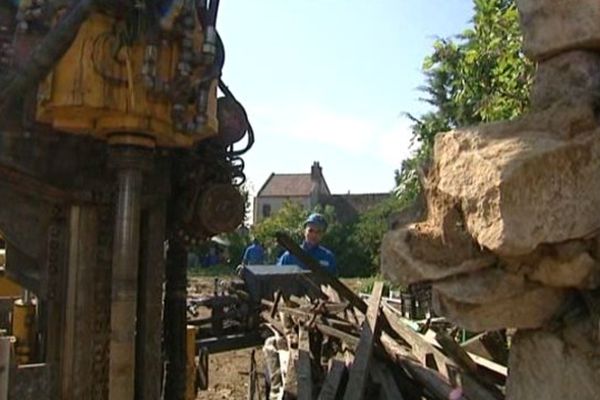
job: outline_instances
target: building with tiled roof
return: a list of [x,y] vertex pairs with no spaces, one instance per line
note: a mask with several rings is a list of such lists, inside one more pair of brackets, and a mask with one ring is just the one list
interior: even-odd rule
[[330,191],[323,175],[319,162],[314,162],[311,168],[311,172],[304,174],[280,174],[272,173],[258,192],[254,200],[254,223],[259,222],[277,212],[287,200],[300,204],[307,209],[312,209],[318,204],[322,203],[324,199],[331,195]]
[[254,223],[259,222],[277,212],[287,200],[301,204],[306,210],[312,210],[317,204],[326,205],[331,205],[335,208],[338,219],[342,222],[349,222],[356,219],[360,215],[389,197],[391,193],[343,194],[331,194],[323,174],[322,168],[318,162],[314,162],[310,173],[302,174],[280,174],[272,173],[258,192],[254,200]]

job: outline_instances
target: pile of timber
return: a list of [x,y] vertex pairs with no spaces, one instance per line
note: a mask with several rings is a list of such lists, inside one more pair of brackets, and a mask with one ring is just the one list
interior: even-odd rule
[[306,299],[277,295],[274,301],[262,301],[266,309],[261,315],[276,336],[286,337],[289,360],[284,376],[283,399],[354,399],[459,400],[492,400],[503,399],[506,380],[506,367],[467,352],[444,331],[420,333],[413,329],[393,306],[382,299],[384,286],[382,282],[376,282],[367,303],[336,278],[323,271],[320,266],[285,235],[278,235],[278,241],[310,269],[316,278],[330,288],[328,299]]
[[398,399],[416,400],[427,399],[444,400],[453,399],[488,400],[504,398],[503,389],[506,378],[506,368],[483,358],[467,353],[445,332],[422,334],[416,331],[399,315],[399,311],[382,298],[383,283],[377,282],[363,312],[356,309],[348,301],[334,302],[293,297],[287,299],[277,296],[274,302],[263,300],[266,309],[262,317],[276,333],[286,338],[290,361],[285,372],[283,398],[316,399]]

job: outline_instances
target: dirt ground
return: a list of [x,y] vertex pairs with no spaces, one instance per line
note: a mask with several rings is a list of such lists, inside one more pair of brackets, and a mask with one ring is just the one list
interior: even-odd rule
[[[209,372],[209,387],[207,391],[201,391],[197,399],[213,400],[242,399],[247,399],[248,383],[248,373],[250,365],[250,357],[252,349],[246,349],[213,355],[210,357]],[[255,354],[258,365],[259,371],[263,370],[263,360],[261,348],[256,348]]]
[[[208,390],[199,392],[198,400],[212,400],[243,399],[247,399],[248,383],[248,372],[250,368],[250,363],[252,350],[255,350],[255,358],[257,362],[259,371],[263,371],[264,367],[261,347],[240,350],[210,355],[209,358],[209,386]],[[188,287],[188,293],[195,295],[210,295],[213,293],[214,281],[214,277],[196,277],[190,279]],[[219,279],[228,279],[222,277]]]
[[[205,391],[201,391],[197,399],[208,400],[246,399],[248,388],[248,373],[250,366],[250,359],[252,351],[254,350],[258,371],[264,371],[264,365],[262,351],[261,347],[252,348],[210,355],[209,360],[209,388]],[[188,289],[189,293],[208,295],[212,294],[214,278],[210,277],[199,277],[190,279],[190,283]],[[359,279],[349,279],[344,281],[351,289],[356,290],[361,283]],[[264,388],[261,387],[263,395],[259,398],[264,399]]]

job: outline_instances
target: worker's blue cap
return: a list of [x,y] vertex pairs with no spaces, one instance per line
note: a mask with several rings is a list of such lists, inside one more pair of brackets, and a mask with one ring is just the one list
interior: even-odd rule
[[318,213],[313,213],[308,216],[304,223],[304,227],[306,227],[306,225],[311,224],[319,226],[322,230],[326,230],[328,225],[326,220],[323,215],[322,215]]

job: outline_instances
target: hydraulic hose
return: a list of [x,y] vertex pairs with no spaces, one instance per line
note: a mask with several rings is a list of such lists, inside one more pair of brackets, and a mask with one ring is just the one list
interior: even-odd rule
[[54,66],[70,47],[83,23],[87,18],[96,4],[96,0],[81,0],[72,3],[65,16],[58,22],[57,26],[50,31],[33,51],[21,69],[13,72],[0,82],[3,88],[0,92],[0,113],[5,112],[17,98],[37,85],[47,76]]

